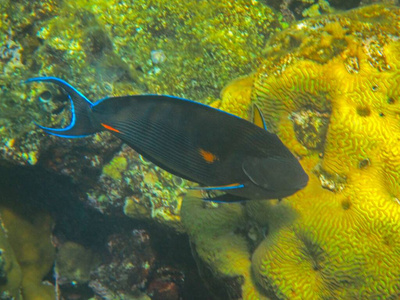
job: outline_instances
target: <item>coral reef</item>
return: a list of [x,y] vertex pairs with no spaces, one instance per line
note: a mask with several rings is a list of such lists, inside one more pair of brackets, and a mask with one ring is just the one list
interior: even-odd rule
[[51,242],[51,231],[53,227],[53,220],[48,214],[37,211],[33,211],[29,212],[29,218],[26,211],[18,209],[3,206],[0,207],[1,217],[5,230],[2,228],[1,242],[2,256],[4,260],[3,273],[4,279],[0,285],[0,291],[2,291],[4,297],[9,296],[18,299],[32,300],[45,299],[55,299],[55,290],[53,286],[42,282],[43,278],[51,271],[55,255],[55,250]]
[[37,117],[36,113],[39,108],[37,104],[30,100],[20,82],[26,78],[29,69],[26,64],[27,58],[41,45],[32,31],[32,24],[42,25],[42,19],[53,16],[57,7],[58,1],[49,0],[41,1],[21,1],[17,2],[4,0],[0,8],[0,88],[0,95],[2,100],[0,104],[0,150],[1,158],[16,163],[29,165],[37,163],[38,157],[38,151],[40,147],[40,135],[35,132],[30,132],[33,128],[31,120]]
[[55,270],[57,274],[57,284],[61,285],[73,283],[74,284],[84,284],[89,282],[91,272],[96,266],[100,261],[99,257],[95,253],[89,249],[87,249],[80,244],[69,241],[57,246],[57,250],[56,263]]
[[219,299],[265,299],[255,288],[251,278],[251,261],[249,255],[247,239],[242,233],[246,227],[246,220],[243,205],[234,203],[228,204],[207,203],[203,201],[200,194],[190,193],[185,198],[182,205],[182,220],[191,238],[193,252],[198,258],[199,269],[202,276],[207,282],[209,288],[215,295]]
[[[270,39],[264,52],[265,57],[252,80],[251,97],[242,103],[257,103],[263,110],[268,129],[278,134],[285,144],[295,153],[310,176],[310,182],[305,189],[280,202],[269,201],[247,202],[236,218],[223,206],[213,209],[202,207],[193,208],[193,199],[184,200],[182,207],[183,222],[191,235],[195,250],[206,268],[211,268],[218,279],[227,276],[243,276],[242,295],[244,299],[257,299],[254,293],[275,299],[312,299],[395,298],[400,295],[400,268],[394,267],[400,259],[399,157],[398,153],[400,128],[398,123],[400,84],[399,38],[400,10],[392,6],[373,5],[345,13],[304,20]],[[235,108],[234,93],[219,103],[219,107],[230,111]],[[240,254],[248,260],[233,272],[225,267],[237,261]],[[243,93],[238,88],[239,97],[249,94],[249,84],[245,84]],[[218,243],[225,238],[224,244],[230,246],[218,247]],[[201,231],[192,226],[193,219]],[[243,229],[243,217],[248,227]],[[235,92],[235,86],[226,88]],[[240,238],[244,246],[237,244]],[[216,234],[208,235],[213,229]],[[214,220],[213,214],[220,215]],[[248,276],[251,268],[253,276]]]
[[107,243],[107,252],[104,256],[103,263],[97,267],[93,268],[90,277],[89,285],[97,296],[109,299],[154,299],[177,300],[182,299],[182,294],[185,278],[185,272],[180,269],[165,265],[159,261],[151,243],[149,231],[136,229],[128,233],[126,232],[109,236]]
[[163,170],[146,160],[125,144],[109,163],[105,165],[97,185],[95,185],[88,190],[88,197],[90,205],[105,214],[124,215],[135,219],[156,221],[182,233],[183,229],[180,220],[180,210],[182,199],[186,191],[187,182],[186,181]]
[[16,300],[21,298],[20,292],[20,288],[22,279],[21,269],[18,263],[13,250],[7,238],[7,234],[3,224],[1,224],[0,238],[1,260],[0,285],[0,289],[1,297],[9,296],[10,297],[14,297]]
[[[65,127],[70,123],[69,100],[62,90],[43,84],[21,85],[26,78],[37,76],[57,76],[67,80],[93,100],[112,95],[136,94],[144,92],[174,94],[197,100],[208,101],[217,97],[220,90],[232,76],[239,76],[248,73],[256,63],[256,58],[269,35],[286,26],[269,7],[256,1],[249,3],[245,1],[230,2],[166,1],[66,1],[48,0],[31,2],[24,0],[16,2],[4,0],[0,8],[0,67],[2,72],[0,76],[0,167],[7,167],[11,164],[24,166],[42,176],[43,169],[70,179],[88,205],[94,207],[105,216],[130,217],[134,219],[159,222],[176,231],[182,231],[179,212],[186,182],[163,171],[144,160],[134,152],[106,133],[89,138],[71,141],[47,136],[34,125],[33,121],[52,127]],[[84,257],[86,252],[64,241],[57,245],[60,250],[55,274],[63,294],[69,284],[85,285],[90,267],[82,261],[81,269],[70,267],[78,265],[73,259],[76,255]],[[156,297],[176,297],[181,286],[180,271],[160,266],[151,280],[149,293]],[[3,269],[7,271],[12,255],[10,250],[2,256],[6,259]],[[4,288],[15,294],[19,283]],[[66,215],[82,212],[77,209],[65,209]],[[51,188],[54,193],[65,192],[70,195],[69,190]],[[58,215],[58,224],[66,221]],[[43,259],[43,266],[48,266],[48,261]]]
[[[130,295],[124,299],[138,299],[138,294],[144,299],[150,299],[147,294],[171,299],[178,294],[180,299],[209,299],[209,294],[197,274],[195,263],[192,258],[187,236],[177,233],[168,226],[158,225],[152,222],[135,221],[125,216],[114,216],[103,214],[80,200],[81,193],[68,177],[47,171],[37,166],[29,168],[11,165],[7,167],[0,165],[0,174],[1,206],[4,213],[2,223],[9,232],[0,231],[0,295],[5,299],[12,296],[20,300],[25,298],[18,298],[24,269],[19,265],[19,251],[32,255],[32,263],[36,259],[50,270],[44,279],[50,281],[49,289],[55,290],[57,297],[68,299],[102,299],[119,295]],[[52,249],[53,253],[43,251],[48,245]],[[16,214],[19,218],[10,217],[9,210]],[[15,251],[11,239],[20,247]],[[37,273],[34,284],[38,282],[41,274]],[[25,229],[25,224],[29,224],[31,229]],[[197,298],[189,297],[196,292]],[[14,234],[16,224],[19,230]],[[58,255],[53,255],[55,247]],[[20,233],[28,234],[21,237]],[[50,245],[50,231],[52,236]],[[13,224],[5,220],[11,220]]]
[[352,0],[348,1],[336,0],[274,0],[272,1],[268,1],[268,5],[269,5],[277,10],[281,11],[284,20],[290,23],[295,20],[300,20],[309,17],[313,17],[318,16],[322,14],[332,13],[336,9],[347,9],[354,8],[358,6],[361,0]]
[[[142,90],[161,93],[178,94],[197,99],[205,99],[225,84],[235,68],[237,75],[246,73],[269,33],[275,30],[270,24],[275,21],[273,13],[266,6],[258,5],[247,7],[245,2],[233,5],[223,4],[203,6],[195,1],[186,3],[164,1],[151,5],[145,1],[122,4],[118,1],[82,1],[64,2],[48,0],[39,2],[20,2],[4,1],[0,9],[2,20],[0,24],[0,67],[3,71],[0,80],[2,101],[0,107],[1,158],[20,164],[35,164],[49,145],[42,145],[43,135],[35,130],[31,120],[39,120],[43,123],[55,125],[66,125],[69,119],[68,110],[64,108],[69,103],[55,96],[49,104],[37,101],[46,89],[42,88],[28,92],[26,86],[20,85],[20,81],[37,74],[58,76],[67,79],[80,78],[78,88],[89,93],[90,98],[97,99],[104,95],[115,95],[132,94]],[[222,24],[229,35],[222,34],[217,35],[199,15],[195,18],[189,14],[205,11],[214,20],[215,26]],[[197,60],[193,59],[193,49],[200,49]],[[91,161],[95,161],[95,155],[87,155]],[[233,10],[222,19],[222,13]],[[202,45],[195,45],[192,41],[201,41]],[[217,58],[221,64],[213,63]],[[197,22],[193,28],[190,22]],[[53,113],[50,119],[49,111]]]
[[400,1],[396,0],[272,0],[267,2],[269,6],[274,8],[282,13],[282,19],[290,23],[295,20],[301,20],[310,17],[315,17],[323,14],[327,14],[346,10],[353,9],[358,7],[376,3],[382,3],[390,5],[398,5]]
[[[137,86],[156,93],[168,93],[196,99],[204,99],[213,95],[217,97],[217,92],[232,76],[237,76],[250,71],[259,50],[272,32],[279,29],[280,25],[271,9],[257,2],[250,4],[244,0],[230,3],[216,1],[204,3],[196,1],[159,1],[155,2],[141,1],[129,1],[122,3],[115,1],[94,0],[92,1],[66,1],[56,17],[48,21],[38,32],[39,39],[43,41],[49,49],[43,51],[40,55],[42,63],[42,72],[50,73],[65,74],[71,78],[78,77],[86,81],[93,80],[92,75],[85,79],[85,73],[96,73],[105,84],[96,88],[109,93],[126,93],[132,91],[124,81],[123,77],[133,80]],[[61,67],[65,62],[71,66],[67,74]],[[51,64],[51,59],[58,59],[59,65]],[[67,27],[59,26],[66,22],[71,25]]]
[[[151,2],[145,1],[65,1],[48,0],[26,4],[21,10],[22,1],[15,5],[7,0],[0,9],[0,14],[5,18],[0,27],[0,68],[4,71],[0,78],[0,163],[4,161],[24,165],[39,165],[54,172],[67,175],[84,190],[92,187],[89,191],[88,203],[107,213],[123,213],[134,218],[152,218],[180,229],[179,213],[181,198],[181,182],[151,165],[137,168],[138,157],[131,152],[125,159],[113,158],[114,154],[120,150],[121,142],[107,134],[72,141],[49,137],[35,127],[33,121],[52,127],[65,127],[70,123],[69,101],[65,94],[58,89],[45,84],[24,85],[19,83],[27,78],[40,75],[57,76],[67,80],[91,99],[96,100],[105,96],[133,94],[146,92],[172,94],[197,100],[208,101],[218,97],[219,90],[233,77],[248,73],[256,63],[256,58],[269,36],[286,25],[269,7],[261,3],[242,1],[230,2],[166,1]],[[127,161],[126,170],[115,168],[114,162]],[[143,171],[146,175],[141,179],[137,171]],[[127,177],[118,178],[122,174]]]
[[151,296],[151,299],[156,300],[176,300],[181,299],[181,289],[185,278],[185,274],[178,269],[174,269],[170,267],[164,267],[157,269],[153,276],[152,280],[149,284],[147,290],[147,294]]
[[109,261],[106,261],[92,272],[89,285],[94,290],[96,294],[106,293],[115,297],[125,297],[144,289],[150,273],[154,267],[155,258],[151,247],[149,234],[143,230],[135,230],[130,234],[116,234],[109,237],[107,244]]
[[[218,91],[231,79],[249,73],[259,64],[257,72],[248,77],[241,77],[223,90],[221,99],[212,104],[242,117],[248,117],[248,108],[253,101],[264,110],[269,130],[276,132],[301,161],[311,178],[309,186],[303,191],[281,202],[250,202],[244,205],[207,204],[190,195],[182,205],[185,227],[192,239],[193,252],[204,277],[214,278],[208,285],[220,298],[352,298],[358,293],[365,298],[398,297],[400,288],[395,280],[400,274],[393,266],[399,259],[398,219],[399,179],[398,146],[399,26],[398,9],[386,6],[375,6],[340,15],[324,15],[316,19],[305,19],[269,40],[262,59],[256,60],[269,36],[288,26],[283,20],[293,20],[357,6],[360,1],[287,0],[271,2],[285,14],[274,13],[263,1],[106,1],[102,0],[56,1],[4,1],[0,7],[0,147],[0,166],[21,165],[41,176],[44,170],[72,179],[70,189],[79,189],[79,196],[103,218],[114,217],[120,221],[127,217],[147,223],[160,223],[173,232],[184,230],[179,215],[186,182],[161,170],[106,133],[85,139],[71,141],[46,136],[33,125],[32,121],[55,127],[67,126],[70,120],[69,100],[61,90],[43,84],[25,85],[19,83],[29,77],[40,75],[58,76],[68,80],[92,100],[106,96],[147,92],[173,94],[208,103],[218,98]],[[74,294],[78,288],[82,295],[104,297],[131,296],[144,298],[175,299],[180,298],[185,272],[157,262],[145,237],[148,233],[137,228],[133,237],[111,231],[110,227],[100,227],[108,243],[107,261],[96,261],[94,253],[78,243],[64,241],[58,244],[56,279],[63,295]],[[49,238],[53,222],[47,213],[19,213],[18,208],[4,206],[2,210],[4,225],[0,231],[0,287],[3,297],[30,299],[54,298],[54,286],[41,284],[56,258]],[[87,215],[68,206],[64,214],[78,214],[81,222]],[[56,186],[50,198],[59,193],[70,195],[70,190]],[[58,214],[58,224],[67,220]],[[119,282],[110,282],[110,276],[118,278]],[[94,228],[99,223],[85,224]],[[70,224],[69,230],[78,228]]]

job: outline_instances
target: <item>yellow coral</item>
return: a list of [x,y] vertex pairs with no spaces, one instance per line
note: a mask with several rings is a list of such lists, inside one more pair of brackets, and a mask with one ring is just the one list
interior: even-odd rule
[[[266,201],[246,203],[246,216],[260,228],[268,228],[268,235],[247,255],[252,255],[253,287],[260,286],[266,295],[280,299],[373,299],[398,297],[400,290],[398,279],[400,275],[400,183],[399,126],[400,98],[400,9],[376,4],[347,13],[302,21],[271,39],[266,48],[266,58],[255,75],[251,97],[263,110],[269,130],[274,131],[293,152],[298,155],[303,166],[310,176],[310,182],[305,189],[277,204]],[[220,107],[228,108],[233,106],[234,96],[222,99]],[[200,255],[204,260],[210,259],[208,247]],[[223,249],[216,260],[228,254]],[[211,262],[210,266],[222,270],[219,265]]]
[[225,110],[237,115],[243,118],[248,118],[248,108],[251,102],[250,99],[253,83],[253,77],[245,77],[237,79],[229,85],[223,89],[221,93],[221,98],[225,100],[217,105],[217,102],[212,106],[218,107],[223,110]]
[[[11,246],[15,255],[18,266],[14,266],[14,270],[20,268],[20,271],[15,271],[14,276],[11,272],[7,278],[9,282],[3,289],[15,297],[19,297],[15,289],[20,287],[22,294],[22,299],[29,300],[42,300],[55,298],[54,287],[50,285],[46,285],[42,283],[43,278],[49,273],[54,262],[55,254],[55,250],[51,243],[51,233],[53,226],[53,222],[50,216],[44,213],[30,211],[29,215],[20,209],[17,210],[2,206],[0,209],[2,218],[7,232],[7,241]],[[21,274],[21,278],[15,277],[15,272]]]
[[253,286],[251,279],[251,265],[246,238],[234,232],[245,226],[245,217],[243,213],[243,207],[239,204],[213,204],[207,203],[201,200],[201,195],[193,193],[188,195],[183,203],[182,212],[182,220],[186,228],[192,234],[192,241],[195,245],[196,253],[203,259],[207,265],[212,266],[216,277],[231,277],[242,285],[238,292],[235,288],[237,284],[231,283],[228,285],[226,293],[232,299],[237,299],[241,297],[241,293],[247,299],[265,299]]
[[0,238],[1,260],[1,278],[2,284],[0,284],[0,294],[6,293],[10,296],[16,299],[20,299],[20,288],[22,279],[21,269],[18,263],[13,250],[7,238],[7,233],[2,223],[0,226]]

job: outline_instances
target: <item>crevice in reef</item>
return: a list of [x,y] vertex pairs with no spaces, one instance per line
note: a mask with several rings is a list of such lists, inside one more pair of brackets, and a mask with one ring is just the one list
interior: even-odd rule
[[[147,249],[153,252],[154,262],[147,275],[145,283],[140,288],[140,292],[147,292],[151,289],[154,294],[167,283],[175,283],[181,288],[179,293],[182,299],[212,299],[198,274],[196,265],[192,256],[187,235],[176,233],[159,225],[143,221],[137,221],[122,215],[117,216],[105,215],[85,204],[86,193],[68,177],[52,173],[38,166],[29,167],[13,165],[0,160],[0,204],[18,213],[29,221],[29,216],[38,211],[43,211],[51,215],[55,222],[53,233],[53,240],[76,243],[96,253],[103,263],[111,259],[107,249],[110,238],[117,236],[123,240],[132,236],[132,232],[144,231],[151,238]],[[75,287],[68,284],[61,288],[61,293],[80,293],[85,297],[93,294],[87,284]],[[54,269],[44,278],[54,283]]]

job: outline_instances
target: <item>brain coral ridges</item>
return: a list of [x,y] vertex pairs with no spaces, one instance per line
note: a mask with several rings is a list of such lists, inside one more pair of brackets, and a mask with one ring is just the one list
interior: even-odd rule
[[[268,42],[258,71],[250,77],[234,82],[227,89],[218,107],[246,116],[250,103],[257,103],[264,113],[268,129],[278,135],[297,156],[310,177],[310,182],[305,189],[278,203],[269,201],[249,202],[242,206],[244,217],[223,224],[217,219],[197,214],[202,208],[185,209],[186,203],[182,207],[187,219],[197,218],[197,224],[216,231],[215,235],[204,234],[188,225],[188,231],[201,259],[217,274],[240,274],[245,278],[246,288],[274,299],[386,299],[400,297],[400,270],[398,263],[400,259],[400,115],[400,8],[383,5],[373,5],[343,13],[304,20],[271,38]],[[229,269],[219,262],[231,258],[235,250],[246,252],[251,259],[252,274],[249,279],[244,268]],[[228,228],[220,229],[221,225],[229,226],[231,234],[225,236],[226,247],[216,249],[210,237],[218,236],[218,232],[229,232]],[[237,239],[240,234],[243,242],[247,243],[247,248],[227,241]],[[218,207],[222,215],[228,214],[224,207]],[[235,95],[240,97],[239,104],[235,104]],[[249,299],[249,294],[242,293],[243,299]]]

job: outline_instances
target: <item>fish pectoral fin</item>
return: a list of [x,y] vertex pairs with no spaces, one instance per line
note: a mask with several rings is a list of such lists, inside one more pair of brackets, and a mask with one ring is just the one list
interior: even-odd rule
[[265,188],[270,188],[268,184],[268,179],[271,175],[271,169],[273,170],[273,163],[270,169],[267,164],[270,159],[266,158],[267,159],[262,159],[254,157],[248,157],[243,161],[242,165],[242,169],[245,174],[250,180],[253,183],[258,186]]
[[252,123],[257,126],[265,130],[267,130],[267,129],[264,117],[263,116],[260,109],[259,108],[256,104],[253,104],[252,113]]
[[222,191],[236,189],[243,188],[245,184],[235,183],[234,184],[230,184],[221,186],[206,186],[190,187],[187,189],[198,190],[208,191],[217,190]]

